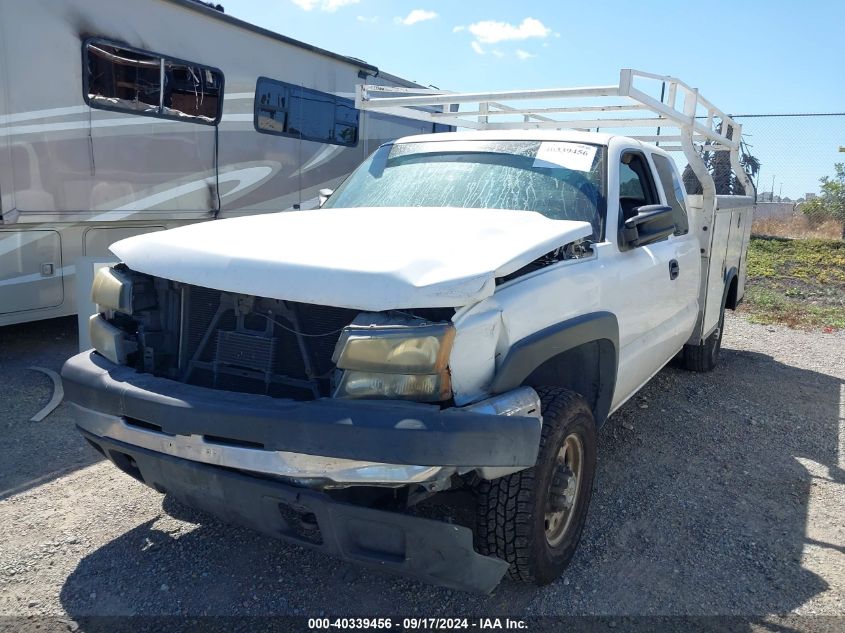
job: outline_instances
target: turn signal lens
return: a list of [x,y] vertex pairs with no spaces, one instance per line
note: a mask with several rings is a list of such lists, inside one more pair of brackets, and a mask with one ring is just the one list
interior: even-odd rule
[[391,374],[346,370],[335,395],[337,397],[371,399],[395,399],[412,400],[422,402],[438,402],[449,399],[451,395],[449,377],[448,373],[423,375]]
[[115,364],[126,364],[128,354],[136,351],[137,346],[134,342],[127,340],[125,332],[107,322],[99,313],[90,317],[89,322],[89,334],[92,345],[96,351]]

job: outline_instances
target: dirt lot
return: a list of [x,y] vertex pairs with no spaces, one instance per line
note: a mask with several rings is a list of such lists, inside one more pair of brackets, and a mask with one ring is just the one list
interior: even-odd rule
[[583,539],[572,565],[556,584],[537,589],[505,581],[492,596],[469,595],[364,570],[224,524],[179,506],[102,462],[74,431],[66,404],[40,424],[27,419],[50,399],[50,380],[26,368],[36,364],[57,370],[75,349],[74,320],[62,320],[0,329],[0,526],[0,615],[56,615],[75,620],[93,614],[217,614],[446,615],[639,614],[844,615],[845,604],[845,334],[796,331],[780,326],[757,325],[729,314],[721,366],[712,374],[696,375],[669,366],[602,428],[595,492]]

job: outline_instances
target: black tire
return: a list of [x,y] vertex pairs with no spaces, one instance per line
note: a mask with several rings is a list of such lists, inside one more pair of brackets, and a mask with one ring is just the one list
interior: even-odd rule
[[[510,563],[509,576],[516,580],[537,584],[547,584],[559,577],[574,555],[583,527],[591,496],[596,463],[596,433],[593,415],[585,400],[579,395],[566,389],[546,387],[537,389],[542,404],[543,424],[537,463],[534,467],[491,481],[483,481],[478,485],[477,511],[475,537],[477,551],[483,554],[497,557]],[[581,476],[569,484],[574,493],[574,502],[567,514],[571,516],[562,527],[556,543],[551,545],[547,535],[547,511],[566,496],[561,491],[564,483],[569,481],[565,472],[558,464],[558,456],[562,448],[575,441],[575,437],[582,447]],[[553,482],[556,486],[557,495],[553,494]]]
[[696,345],[685,345],[683,349],[683,359],[684,367],[688,370],[698,372],[711,372],[716,366],[720,355],[722,338],[724,329],[725,307],[724,302],[721,307],[720,315],[717,327],[702,344]]

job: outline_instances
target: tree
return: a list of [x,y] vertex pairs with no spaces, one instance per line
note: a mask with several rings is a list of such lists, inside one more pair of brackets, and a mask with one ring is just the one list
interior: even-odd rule
[[820,194],[814,198],[803,203],[802,210],[811,221],[818,221],[828,219],[833,219],[842,223],[842,239],[845,239],[845,164],[838,162],[835,166],[835,174],[833,178],[826,176],[820,179]]
[[[722,150],[718,151],[707,151],[702,153],[702,158],[707,169],[713,178],[717,195],[746,195],[744,187],[738,177],[732,170],[729,151]],[[743,138],[740,142],[740,163],[756,188],[756,178],[759,173],[761,164],[759,160],[750,153],[750,147]],[[682,177],[687,193],[692,194],[702,194],[702,188],[690,165],[686,165]],[[726,136],[730,139],[733,135],[734,128],[729,126]],[[715,129],[721,134],[722,125],[720,122]]]

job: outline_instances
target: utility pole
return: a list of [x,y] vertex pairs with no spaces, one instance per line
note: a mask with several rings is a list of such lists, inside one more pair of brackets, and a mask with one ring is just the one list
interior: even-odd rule
[[771,202],[774,202],[774,194],[775,176],[774,174],[772,179],[771,196]]

